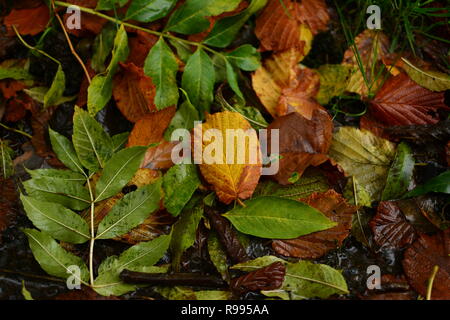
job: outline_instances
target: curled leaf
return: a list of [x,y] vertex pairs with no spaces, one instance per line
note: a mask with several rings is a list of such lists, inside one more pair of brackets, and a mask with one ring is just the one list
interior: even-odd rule
[[246,275],[236,278],[232,279],[230,285],[233,291],[240,294],[246,293],[247,291],[270,290],[274,290],[280,288],[284,280],[285,274],[286,269],[283,263],[279,262],[275,262],[260,269],[251,272]]

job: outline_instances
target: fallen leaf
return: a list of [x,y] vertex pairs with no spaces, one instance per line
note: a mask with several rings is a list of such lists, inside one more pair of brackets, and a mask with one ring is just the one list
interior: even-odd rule
[[26,114],[26,110],[31,110],[33,103],[32,99],[28,96],[24,94],[21,94],[17,97],[9,100],[6,104],[5,114],[2,120],[9,122],[16,122],[24,118]]
[[15,97],[19,91],[20,91],[27,87],[24,83],[19,81],[6,79],[7,80],[4,80],[0,81],[0,91],[5,99],[9,99]]
[[370,116],[387,126],[396,126],[418,124],[431,124],[436,123],[440,120],[436,110],[441,109],[449,109],[444,102],[444,93],[433,92],[418,85],[405,74],[401,73],[399,75],[392,77],[386,81],[375,97],[370,103]]
[[129,44],[130,52],[128,58],[126,62],[127,64],[132,63],[138,67],[143,68],[145,60],[149,52],[149,51],[158,40],[158,37],[156,36],[140,30],[137,30],[135,37],[129,37]]
[[315,259],[321,257],[331,250],[335,249],[340,246],[349,234],[352,226],[352,216],[356,211],[357,207],[348,204],[344,198],[333,190],[321,193],[314,193],[307,198],[299,200],[319,210],[331,220],[338,223],[335,227],[299,237],[295,239],[281,240],[274,240],[271,247],[279,254],[287,256],[305,259]]
[[347,175],[352,177],[358,205],[363,205],[370,206],[372,201],[379,200],[384,186],[390,165],[395,155],[395,145],[389,141],[378,137],[368,131],[350,127],[341,127],[333,136],[329,152],[329,156],[341,166]]
[[306,25],[301,23],[302,18],[298,15],[306,12],[307,7],[302,6],[302,11],[299,10],[299,6],[297,2],[289,0],[282,2],[278,0],[269,0],[269,2],[258,17],[256,23],[255,33],[260,41],[261,47],[261,51],[281,51],[293,48],[306,55],[305,48],[311,45],[306,43],[312,41],[312,32]]
[[432,91],[441,91],[450,90],[450,76],[447,74],[433,70],[422,68],[414,64],[405,58],[401,58],[400,67],[407,73],[410,78],[423,87]]
[[382,201],[378,206],[376,214],[369,224],[372,230],[375,242],[381,247],[392,247],[398,249],[404,248],[411,244],[416,239],[417,235],[415,230],[412,225],[408,222],[395,201]]
[[[89,81],[88,81],[87,77],[83,77],[80,87],[77,100],[76,103],[77,106],[82,107],[86,105],[87,104],[88,94]],[[96,74],[91,65],[91,60],[89,59],[85,64],[86,67],[91,80]]]
[[[13,217],[18,213],[15,207],[16,202],[18,198],[15,185],[13,179],[5,179],[0,176],[0,189],[2,196],[0,200],[0,233],[6,229],[13,221]],[[0,241],[1,243],[1,236]]]
[[28,9],[12,9],[10,13],[6,16],[4,20],[4,24],[8,27],[9,35],[14,35],[15,34],[11,26],[15,26],[21,35],[35,35],[43,31],[46,27],[49,21],[49,8],[44,4],[37,7]]
[[67,292],[59,294],[52,299],[57,300],[78,300],[76,301],[85,300],[120,300],[120,298],[113,296],[106,297],[98,294],[92,289],[89,287],[82,285],[81,289],[79,290],[70,290]]
[[322,31],[326,31],[328,28],[328,23],[330,19],[327,6],[325,0],[302,0],[298,6],[298,17],[300,21],[308,25],[314,35],[315,35]]
[[143,69],[131,63],[125,64],[120,62],[121,71],[114,76],[113,85],[113,96],[116,102],[118,108],[128,121],[135,122],[142,119],[145,115],[158,110],[157,109],[153,101],[154,101],[156,90],[151,78],[144,74]]
[[268,137],[270,142],[272,136],[271,129],[279,129],[279,153],[281,157],[279,161],[279,170],[274,176],[278,183],[283,184],[288,184],[291,176],[296,172],[300,177],[309,165],[317,166],[324,162],[328,159],[327,153],[330,146],[332,136],[333,126],[331,118],[325,110],[317,109],[313,112],[311,120],[310,120],[298,113],[294,112],[278,118],[268,127],[269,132]]
[[419,238],[405,251],[404,258],[402,262],[405,273],[411,286],[422,296],[426,296],[428,281],[431,275],[434,266],[440,267],[434,279],[431,295],[431,299],[436,300],[450,300],[450,229],[447,230],[431,236],[424,234],[420,234]]
[[281,287],[283,283],[286,269],[283,263],[279,262],[275,262],[267,266],[251,272],[247,274],[237,278],[232,279],[230,284],[231,290],[239,294],[243,294],[249,291],[269,290],[273,290],[277,289]]
[[[200,127],[194,128],[194,140],[201,141],[202,145],[201,148],[194,148],[194,159],[201,159],[200,170],[206,181],[212,185],[217,195],[221,201],[227,204],[236,199],[246,199],[251,197],[260,177],[262,164],[258,138],[255,131],[248,122],[240,113],[226,111],[206,116],[206,122]],[[244,134],[244,145],[238,137],[236,144],[236,139],[225,134],[227,129],[244,130],[242,131],[250,137],[247,141]],[[216,136],[213,142],[208,143],[213,137],[205,137],[205,131],[212,129],[222,135],[222,142],[218,141]],[[232,146],[234,155],[233,159],[228,159],[231,155],[227,150],[227,144]],[[238,152],[243,151],[243,163],[238,163]],[[208,131],[210,134],[214,131]]]
[[[107,20],[98,17],[98,16],[90,14],[85,12],[81,12],[80,20],[81,24],[80,28],[66,28],[66,31],[70,34],[75,35],[73,36],[80,37],[91,36],[92,34],[96,35],[100,33],[104,25],[106,24]],[[68,20],[73,14],[65,13],[63,17],[63,21],[65,25],[68,25]]]

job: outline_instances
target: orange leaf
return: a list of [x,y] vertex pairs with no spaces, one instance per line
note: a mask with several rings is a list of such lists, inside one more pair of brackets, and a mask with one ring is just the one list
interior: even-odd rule
[[13,24],[18,30],[21,35],[35,35],[43,31],[47,25],[49,21],[49,8],[44,4],[43,4],[35,8],[25,9],[15,10],[17,9],[12,9],[9,15],[5,17],[4,23],[8,28],[10,34],[14,34],[12,28]]
[[19,81],[6,79],[7,80],[4,80],[0,81],[0,91],[5,99],[9,99],[18,95],[16,93],[26,88],[26,85]]
[[136,66],[132,63],[124,64],[120,62],[121,70],[122,71],[114,76],[113,85],[113,96],[116,102],[118,108],[125,117],[131,122],[135,122],[142,118],[145,115],[157,110],[154,104],[155,88],[151,78],[145,75],[142,68]]
[[437,112],[438,108],[449,109],[444,102],[444,93],[431,91],[420,86],[413,81],[405,73],[402,73],[387,80],[370,104],[370,115],[376,120],[386,125],[393,125],[430,124],[436,123],[440,120]]
[[331,118],[325,110],[321,109],[317,109],[313,111],[312,118],[308,119],[297,112],[293,112],[287,115],[278,118],[268,127],[269,131],[268,137],[271,139],[271,129],[279,129],[279,152],[281,156],[278,173],[273,177],[281,184],[289,184],[289,179],[295,172],[301,176],[306,168],[311,165],[317,166],[323,163],[328,159],[327,153],[330,146],[332,137],[333,125]]
[[143,67],[146,58],[150,50],[153,46],[159,39],[155,35],[149,34],[138,29],[135,37],[130,37],[129,42],[130,52],[126,62],[131,63],[139,67]]
[[314,35],[318,34],[321,31],[326,31],[328,28],[328,23],[330,19],[327,6],[325,0],[302,0],[298,6],[298,19],[302,22],[308,25]]
[[[225,111],[206,116],[206,122],[199,127],[194,128],[194,139],[197,141],[202,141],[202,147],[197,149],[194,145],[194,159],[202,159],[202,163],[198,165],[202,174],[206,181],[212,185],[217,195],[222,202],[227,204],[236,199],[246,199],[251,197],[260,177],[262,164],[258,138],[255,131],[244,117],[238,113]],[[241,129],[246,133],[238,134],[239,137],[243,137],[244,141],[233,138],[227,134],[227,129]],[[235,153],[233,159],[229,159],[231,152],[227,152],[227,143]],[[244,153],[242,161],[237,161],[239,151]],[[213,129],[218,136],[208,136],[209,133],[213,133],[208,129]],[[215,159],[209,159],[208,154]],[[245,138],[245,134],[248,134],[248,139]],[[221,140],[219,134],[221,134]]]
[[352,216],[356,211],[357,207],[348,204],[346,200],[339,194],[333,190],[322,193],[314,193],[306,199],[298,199],[301,201],[319,210],[331,220],[338,223],[335,227],[293,239],[285,240],[273,240],[272,247],[277,253],[288,256],[305,259],[305,258],[314,259],[321,257],[331,250],[335,249],[340,246],[349,234],[352,224]]

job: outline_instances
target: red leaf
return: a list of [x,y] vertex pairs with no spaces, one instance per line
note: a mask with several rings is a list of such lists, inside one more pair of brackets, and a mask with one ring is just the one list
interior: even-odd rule
[[298,6],[298,15],[299,19],[302,23],[306,23],[309,27],[314,35],[318,34],[321,31],[326,31],[328,28],[328,23],[330,18],[325,0],[302,0]]
[[405,273],[411,286],[419,293],[426,297],[428,281],[432,273],[434,266],[439,266],[439,269],[434,279],[431,297],[433,299],[437,299],[450,300],[450,229],[447,230],[431,236],[424,234],[420,234],[419,238],[405,251],[404,258],[402,262]]
[[431,91],[420,86],[403,73],[400,74],[387,80],[370,104],[371,115],[377,120],[387,125],[431,124],[438,122],[439,118],[436,112],[439,108],[449,109],[444,102],[444,93],[436,92]]
[[314,193],[306,199],[300,200],[320,211],[331,220],[338,223],[335,227],[293,239],[285,240],[273,240],[272,247],[276,252],[285,256],[314,259],[323,256],[328,252],[342,245],[343,241],[349,234],[352,224],[352,216],[356,211],[357,207],[348,204],[344,198],[333,190],[322,193]]
[[19,81],[6,79],[7,80],[4,80],[0,81],[0,91],[5,99],[9,99],[13,97],[17,96],[17,93],[27,87],[26,86],[26,85]]
[[142,68],[136,66],[132,63],[124,64],[120,62],[121,70],[122,71],[114,76],[113,85],[113,96],[116,102],[118,108],[125,117],[131,122],[135,122],[143,118],[145,115],[157,110],[154,104],[155,88],[151,78],[145,75]]
[[35,35],[43,31],[47,25],[49,21],[49,8],[44,4],[37,7],[28,9],[19,9],[21,10],[12,9],[9,15],[5,17],[4,23],[8,28],[10,34],[12,35],[15,33],[12,29],[13,24],[17,28],[19,33],[22,35]]
[[274,290],[280,288],[283,283],[286,269],[283,263],[279,262],[276,262],[257,270],[251,272],[246,275],[236,278],[232,279],[230,285],[231,289],[235,292],[241,294],[245,293],[249,291],[268,290]]

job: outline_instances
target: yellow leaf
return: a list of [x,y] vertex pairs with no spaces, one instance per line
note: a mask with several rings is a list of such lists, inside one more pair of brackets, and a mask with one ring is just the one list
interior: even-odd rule
[[[194,159],[196,163],[201,162],[199,165],[201,173],[208,183],[212,185],[217,195],[221,201],[227,204],[236,199],[246,199],[251,197],[260,177],[262,164],[261,161],[261,153],[256,132],[240,113],[226,111],[206,116],[206,122],[194,129]],[[199,142],[197,148],[195,141]],[[237,137],[233,137],[234,132]],[[226,131],[230,129],[236,130]]]

